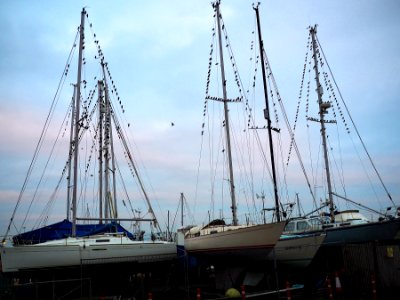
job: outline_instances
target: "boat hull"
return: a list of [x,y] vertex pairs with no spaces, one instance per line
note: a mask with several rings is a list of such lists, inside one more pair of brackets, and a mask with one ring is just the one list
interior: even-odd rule
[[191,237],[185,237],[184,244],[185,249],[190,255],[205,256],[222,256],[226,257],[235,256],[240,256],[258,260],[260,259],[267,260],[268,253],[271,251],[277,242],[284,228],[285,222],[281,222],[275,223],[250,226],[233,230],[229,230],[227,225],[225,231]]
[[287,238],[283,238],[279,239],[273,251],[268,255],[271,260],[276,260],[278,263],[293,267],[301,268],[305,268],[309,265],[316,254],[318,250],[322,244],[326,236],[325,234],[312,234],[308,235],[298,235]]
[[127,244],[119,243],[121,244],[113,243],[95,245],[93,244],[79,244],[67,243],[63,244],[25,245],[10,247],[1,247],[1,254],[2,272],[16,272],[25,270],[73,266],[127,262],[132,262],[143,263],[170,260],[176,258],[176,244],[164,242],[135,242],[133,241]]
[[379,222],[374,222],[363,224],[345,226],[329,228],[325,229],[326,235],[323,245],[326,246],[330,246],[341,245],[349,243],[359,243],[366,242],[379,241],[400,240],[400,218],[396,218],[398,219],[387,220]]

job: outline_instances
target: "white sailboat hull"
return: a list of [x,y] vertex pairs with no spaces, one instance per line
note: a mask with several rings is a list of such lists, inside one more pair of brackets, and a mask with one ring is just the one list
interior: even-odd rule
[[285,222],[247,226],[230,230],[230,226],[223,226],[224,230],[214,233],[210,233],[197,236],[186,236],[184,242],[185,249],[189,254],[198,255],[226,255],[237,255],[257,259],[266,259],[268,254],[273,248],[277,242],[281,234],[285,224]]
[[2,272],[14,272],[32,269],[37,269],[95,264],[117,263],[124,262],[133,262],[142,263],[169,260],[176,258],[176,243],[157,241],[132,241],[126,237],[118,238],[102,238],[70,238],[59,241],[50,242],[33,245],[25,245],[10,247],[1,247],[1,254]]
[[318,250],[322,244],[326,236],[325,234],[309,234],[311,235],[295,236],[288,238],[280,238],[275,246],[273,251],[269,254],[269,258],[272,260],[276,259],[278,263],[289,265],[293,267],[307,267],[311,262]]

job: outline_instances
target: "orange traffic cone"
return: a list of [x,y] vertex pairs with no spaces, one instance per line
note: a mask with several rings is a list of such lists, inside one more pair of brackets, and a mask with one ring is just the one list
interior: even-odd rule
[[371,276],[372,293],[372,299],[374,300],[378,299],[377,297],[376,282],[375,276],[373,273]]
[[331,281],[328,275],[326,279],[326,280],[328,292],[328,299],[333,299],[333,293],[332,288]]
[[336,292],[337,294],[341,294],[342,292],[342,288],[338,273],[339,272],[335,272],[335,280]]
[[197,300],[201,300],[201,289],[199,288],[197,288],[196,293],[196,298]]
[[292,293],[290,288],[291,288],[289,281],[287,279],[286,284],[287,300],[292,300]]

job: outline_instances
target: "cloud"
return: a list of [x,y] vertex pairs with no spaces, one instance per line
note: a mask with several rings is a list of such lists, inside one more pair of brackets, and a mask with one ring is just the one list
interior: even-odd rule
[[14,102],[12,102],[13,106],[3,101],[0,105],[0,137],[8,142],[2,144],[1,151],[3,155],[12,154],[27,154],[27,152],[33,153],[33,150],[29,151],[28,149],[34,149],[34,147],[38,138],[38,132],[40,132],[43,121],[43,116],[34,108],[30,109],[26,107],[23,108]]
[[[140,2],[117,1],[111,5],[108,1],[89,1],[87,8],[93,32],[97,35],[122,99],[135,148],[133,153],[161,211],[166,207],[173,212],[183,191],[200,220],[207,220],[210,208],[210,182],[202,175],[197,176],[200,150],[203,103],[214,11],[208,1],[175,1]],[[400,65],[398,57],[399,43],[394,37],[400,25],[396,12],[400,4],[390,0],[384,5],[377,1],[367,3],[342,1],[331,3],[308,1],[295,3],[284,1],[273,3],[263,1],[260,7],[262,27],[267,53],[291,122],[296,108],[309,25],[318,24],[318,36],[343,94],[355,119],[378,168],[393,194],[393,199],[399,199],[398,165],[399,159],[398,84],[396,77]],[[0,125],[2,177],[3,203],[16,196],[21,185],[38,139],[51,101],[79,24],[82,3],[68,1],[55,5],[47,1],[39,3],[9,2],[2,4],[0,23],[4,33],[0,38],[0,85],[2,92],[0,99]],[[248,62],[255,15],[250,2],[232,0],[221,3],[221,9],[242,80],[250,87],[253,71]],[[289,199],[297,192],[311,205],[302,172],[292,157],[288,179]],[[360,187],[365,182],[354,168],[345,173],[348,184],[356,187],[350,192],[368,200],[373,197]],[[258,193],[264,190],[271,200],[270,179],[264,167],[258,165],[257,174],[259,183],[253,188]],[[92,33],[87,35],[86,59],[93,59],[95,52],[91,45]],[[306,133],[298,132],[298,141],[302,149],[308,150]],[[350,147],[345,144],[344,163],[352,167],[353,160],[347,156]],[[49,141],[57,136],[58,126],[49,128]],[[240,209],[244,209],[248,201],[240,190]],[[71,79],[66,80],[66,85],[76,82],[76,75],[71,66]],[[60,105],[71,99],[72,89],[65,87],[71,95],[60,98]],[[219,198],[214,204],[216,215],[220,205]],[[201,165],[200,171],[208,171],[209,166]],[[61,120],[65,115],[55,115],[56,120]],[[51,143],[44,143],[45,150],[51,147]],[[84,73],[89,74],[89,61]],[[262,108],[258,114],[262,117]]]

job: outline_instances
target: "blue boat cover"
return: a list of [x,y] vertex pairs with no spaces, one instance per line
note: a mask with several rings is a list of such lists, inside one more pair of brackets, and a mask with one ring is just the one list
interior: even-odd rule
[[[68,237],[72,235],[72,222],[67,220],[63,220],[63,221],[56,223],[34,230],[30,231],[17,235],[13,237],[13,242],[15,245],[22,244],[33,244],[42,243],[48,241],[62,239]],[[87,236],[104,233],[119,233],[124,232],[130,239],[135,239],[135,237],[132,233],[128,231],[116,222],[113,222],[105,224],[76,224],[76,236],[79,237]]]

